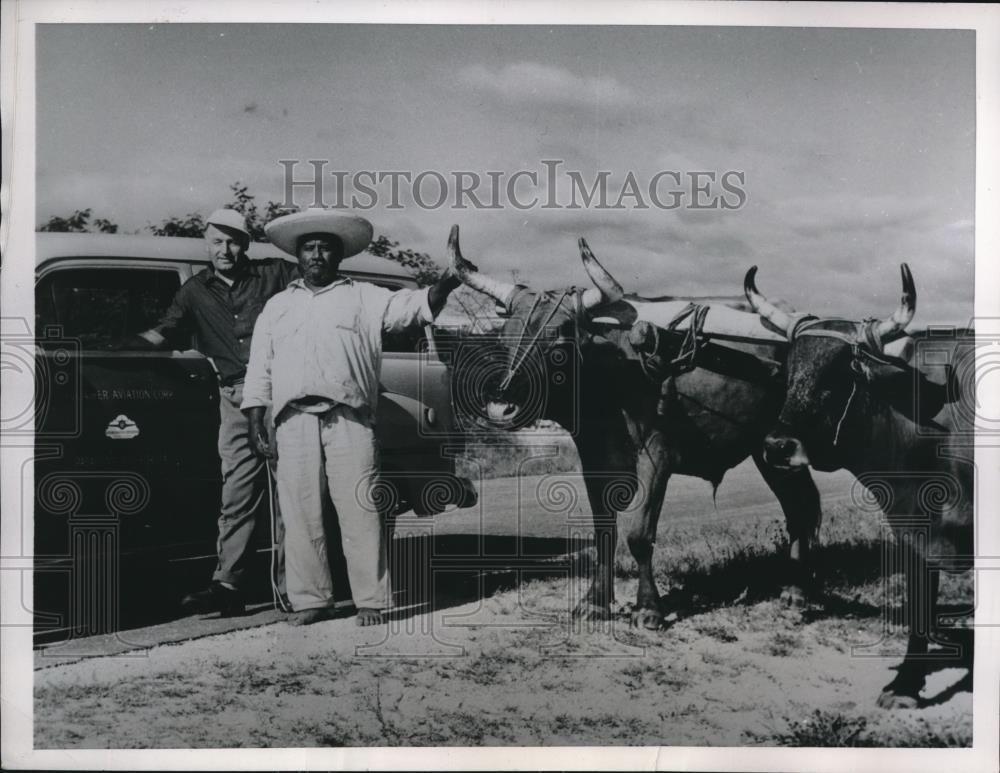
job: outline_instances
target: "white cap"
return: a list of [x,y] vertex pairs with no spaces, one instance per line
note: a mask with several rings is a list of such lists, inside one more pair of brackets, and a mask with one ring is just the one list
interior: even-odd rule
[[245,218],[236,210],[229,208],[216,209],[206,220],[206,225],[213,225],[240,232],[249,240],[251,238],[246,226]]

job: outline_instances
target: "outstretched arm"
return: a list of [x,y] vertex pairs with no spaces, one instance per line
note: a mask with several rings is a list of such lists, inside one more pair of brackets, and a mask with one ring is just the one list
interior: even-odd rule
[[379,288],[374,289],[386,294],[386,305],[383,313],[382,326],[384,331],[392,333],[400,332],[413,325],[423,325],[430,324],[443,308],[451,292],[462,282],[450,268],[437,283],[417,291],[407,289],[389,292]]
[[159,350],[171,348],[175,340],[190,335],[190,319],[185,301],[184,287],[175,296],[171,304],[161,318],[156,326],[140,333],[129,336],[116,344],[114,348],[121,349],[150,350]]

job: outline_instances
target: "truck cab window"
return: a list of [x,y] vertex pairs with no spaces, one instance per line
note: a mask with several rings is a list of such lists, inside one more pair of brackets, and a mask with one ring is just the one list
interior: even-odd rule
[[136,268],[66,268],[44,275],[36,287],[36,330],[40,332],[47,326],[61,326],[63,336],[80,339],[82,349],[104,349],[109,345],[154,326],[169,305],[180,284],[178,272],[167,269]]

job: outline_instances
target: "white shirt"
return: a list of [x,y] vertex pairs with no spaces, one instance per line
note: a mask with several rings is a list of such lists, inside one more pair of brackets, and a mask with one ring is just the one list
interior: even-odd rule
[[378,401],[382,353],[381,332],[397,332],[415,324],[428,324],[433,321],[427,289],[393,291],[365,282],[357,282],[344,278],[314,292],[299,278],[268,301],[258,318],[253,332],[241,409],[272,405],[275,418],[289,403],[306,398],[327,400],[367,412],[373,420]]

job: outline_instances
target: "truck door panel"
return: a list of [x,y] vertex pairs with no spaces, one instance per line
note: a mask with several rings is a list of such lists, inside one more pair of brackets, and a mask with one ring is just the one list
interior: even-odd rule
[[[122,555],[192,542],[214,542],[215,512],[205,512],[207,503],[218,503],[219,465],[215,450],[218,424],[218,393],[212,363],[196,352],[108,351],[108,347],[155,324],[180,285],[184,272],[170,266],[75,267],[70,264],[43,273],[36,286],[39,374],[54,379],[70,373],[80,386],[75,400],[54,402],[37,415],[36,442],[61,446],[60,457],[36,463],[36,555],[60,556],[69,552],[74,521],[85,517],[108,516],[115,527],[117,548]],[[78,492],[79,502],[69,509],[48,506],[44,488],[61,482]],[[55,381],[42,387],[55,391]]]

